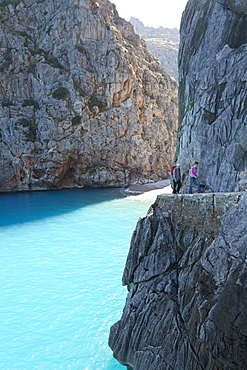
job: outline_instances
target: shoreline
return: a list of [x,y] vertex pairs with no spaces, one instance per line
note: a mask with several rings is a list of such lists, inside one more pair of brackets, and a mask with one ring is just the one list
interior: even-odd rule
[[[165,179],[167,180],[158,181],[158,182],[140,185],[133,185],[124,190],[126,191],[125,192],[128,198],[128,199],[137,200],[146,200],[151,201],[149,200],[155,201],[157,196],[159,195],[168,194],[172,194],[172,190],[169,179]],[[129,193],[130,195],[127,194]]]

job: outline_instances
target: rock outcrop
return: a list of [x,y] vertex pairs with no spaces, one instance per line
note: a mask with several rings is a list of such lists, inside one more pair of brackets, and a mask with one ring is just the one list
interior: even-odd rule
[[247,310],[247,230],[247,193],[221,193],[219,194],[159,196],[146,217],[139,220],[137,227],[133,235],[130,249],[123,277],[123,284],[127,285],[129,292],[121,320],[111,328],[109,343],[118,361],[134,370],[195,370],[246,369],[247,347],[247,326],[246,322]]
[[239,173],[247,168],[247,91],[246,87],[247,41],[247,2],[243,0],[189,0],[182,18],[181,27],[179,59],[179,105],[180,125],[178,135],[177,152],[176,157],[180,162],[185,181],[188,174],[188,170],[195,160],[200,163],[200,179],[209,191],[238,191]]
[[131,17],[130,22],[134,27],[135,31],[140,37],[144,39],[147,45],[149,52],[157,58],[160,62],[163,68],[174,78],[178,81],[178,60],[179,38],[179,30],[176,28],[167,28],[161,27],[157,28],[149,27],[145,27],[143,23],[137,18]]
[[82,187],[87,186],[124,186],[167,178],[175,144],[175,133],[177,122],[177,86],[147,49],[145,43],[134,33],[133,26],[118,16],[115,6],[107,0],[9,0],[0,2],[0,15],[1,23],[0,38],[1,42],[0,57],[0,118],[1,122],[0,133],[1,166],[0,179],[0,191],[11,191]]

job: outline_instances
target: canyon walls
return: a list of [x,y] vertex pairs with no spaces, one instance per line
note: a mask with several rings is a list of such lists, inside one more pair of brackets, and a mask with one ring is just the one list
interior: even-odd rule
[[162,68],[160,64],[148,51],[144,42],[134,33],[133,26],[118,16],[115,6],[106,0],[14,0],[0,1],[0,18],[1,22],[0,37],[1,44],[0,53],[0,150],[1,154],[0,191],[38,190],[92,186],[124,186],[167,178],[174,151],[177,122],[177,85]]
[[234,191],[238,190],[239,173],[247,167],[247,88],[246,84],[247,78],[246,66],[247,62],[247,4],[245,0],[190,0],[183,15],[181,25],[181,38],[179,56],[179,107],[180,123],[178,137],[176,158],[180,162],[185,181],[190,167],[197,160],[200,165],[199,179],[206,187],[207,191]]

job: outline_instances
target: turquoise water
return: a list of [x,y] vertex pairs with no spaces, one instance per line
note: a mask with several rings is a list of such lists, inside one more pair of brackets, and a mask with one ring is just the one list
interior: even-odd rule
[[7,194],[0,194],[0,287],[1,291],[0,300],[0,370],[53,370],[57,369],[110,370],[122,370],[126,368],[113,359],[111,350],[108,346],[109,327],[120,318],[126,297],[126,287],[121,286],[121,279],[129,247],[131,236],[139,217],[146,215],[150,203],[131,200],[122,196],[118,189],[86,189],[84,190],[65,190],[61,191]]

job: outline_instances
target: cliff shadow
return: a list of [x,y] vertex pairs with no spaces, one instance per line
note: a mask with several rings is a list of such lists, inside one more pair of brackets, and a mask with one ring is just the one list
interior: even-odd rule
[[71,189],[48,191],[44,191],[9,193],[4,193],[0,194],[0,228],[3,226],[7,226],[40,220],[64,214],[70,213],[82,208],[85,208],[94,204],[106,202],[111,200],[124,198],[120,188],[88,188],[84,189]]

